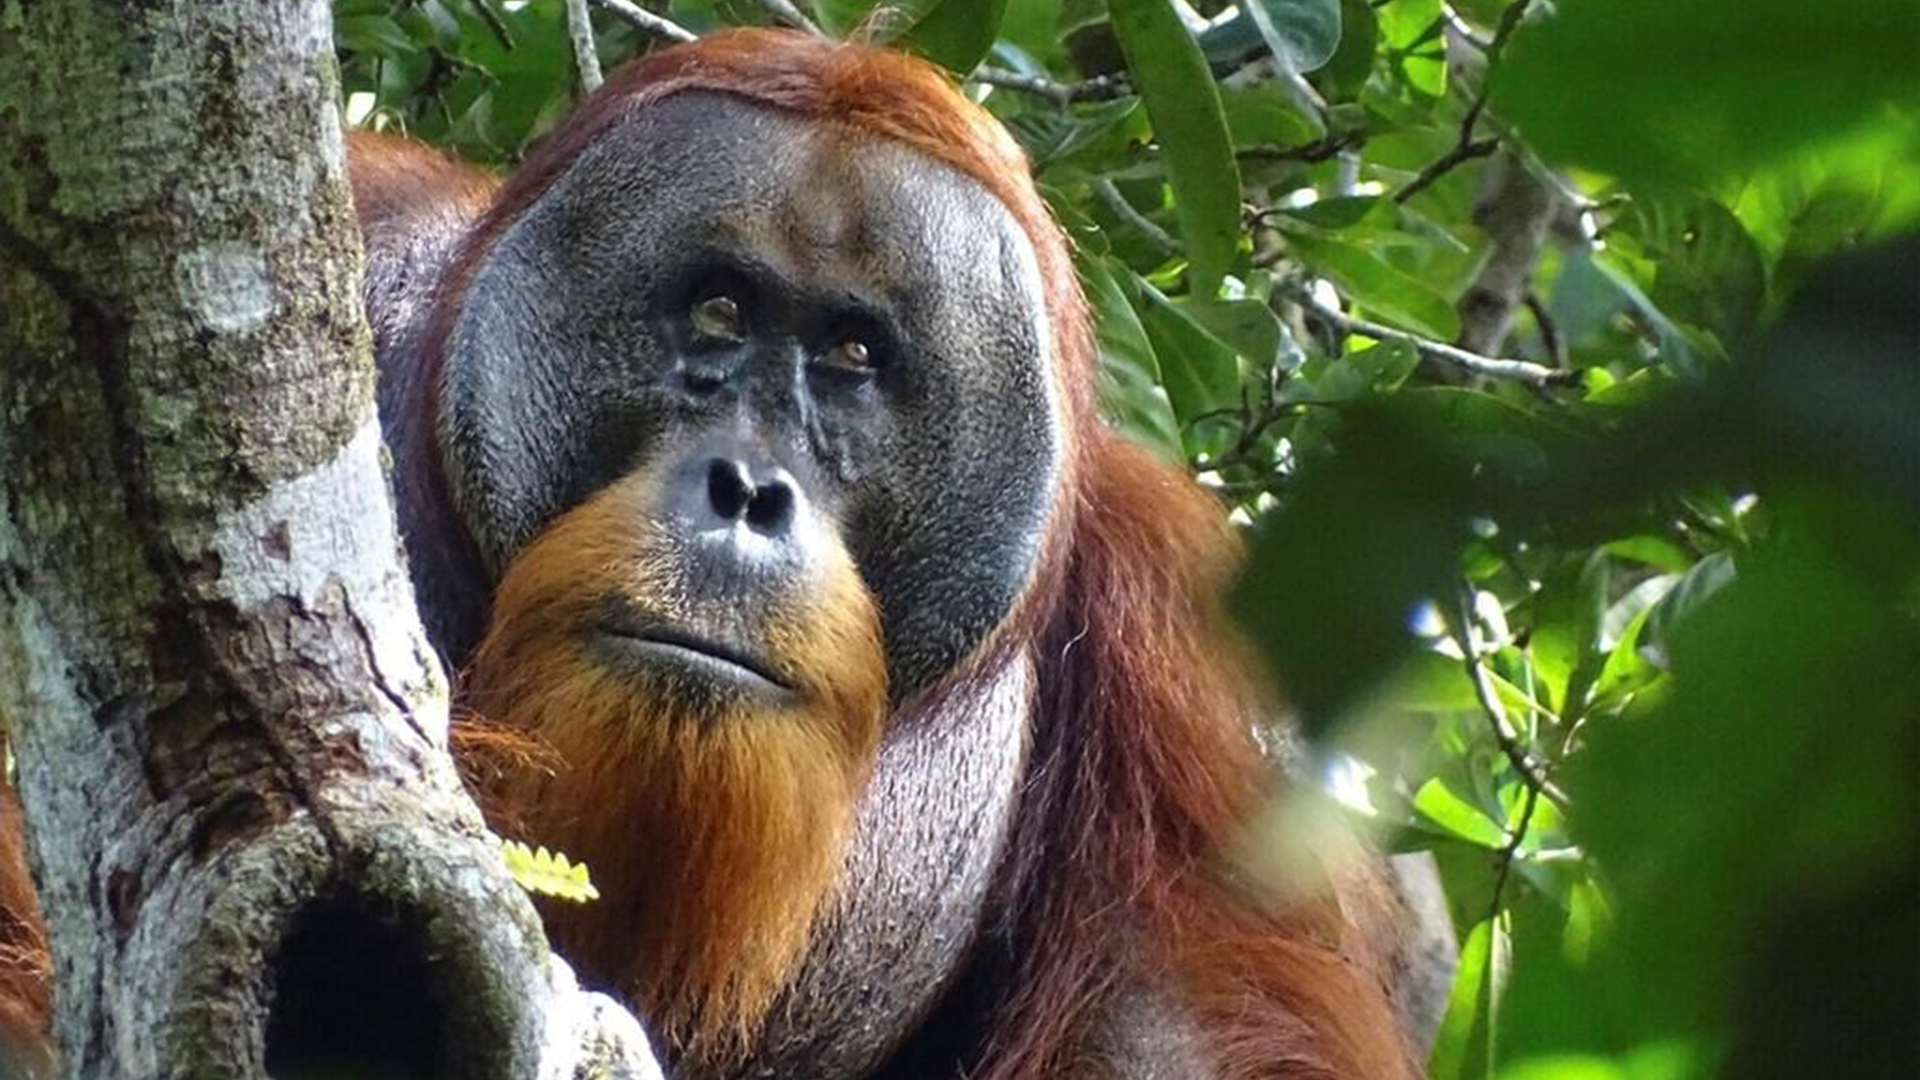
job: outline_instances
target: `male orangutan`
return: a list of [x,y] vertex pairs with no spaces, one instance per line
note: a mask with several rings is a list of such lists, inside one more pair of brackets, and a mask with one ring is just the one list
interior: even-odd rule
[[[1110,432],[1096,412],[1094,344],[1068,252],[1008,134],[929,65],[896,54],[792,33],[738,30],[653,54],[619,73],[502,182],[399,140],[359,136],[351,147],[398,508],[424,617],[461,680],[469,772],[499,829],[589,863],[603,898],[546,910],[551,937],[585,981],[631,999],[677,1078],[1114,1080],[1308,1077],[1389,1080],[1419,1075],[1395,1017],[1397,909],[1367,866],[1337,866],[1278,901],[1240,880],[1228,849],[1280,780],[1253,737],[1263,710],[1216,610],[1237,552],[1220,508],[1190,481]],[[517,740],[538,748],[531,758],[487,750]]]

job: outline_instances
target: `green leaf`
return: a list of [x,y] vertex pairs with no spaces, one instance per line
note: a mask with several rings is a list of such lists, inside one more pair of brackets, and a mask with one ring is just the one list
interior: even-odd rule
[[1456,794],[1439,779],[1427,780],[1416,794],[1413,803],[1415,809],[1451,835],[1486,848],[1497,850],[1506,844],[1508,838],[1501,826],[1476,807]]
[[1590,341],[1607,331],[1610,322],[1626,302],[1626,298],[1610,277],[1598,269],[1584,245],[1573,245],[1561,255],[1559,273],[1554,278],[1549,305],[1550,316],[1566,342],[1572,346]]
[[1177,214],[1191,265],[1191,293],[1207,299],[1216,294],[1240,243],[1240,181],[1219,94],[1198,44],[1167,0],[1109,0],[1110,17],[1133,79],[1153,122],[1155,138],[1163,150]]
[[1364,378],[1369,389],[1378,392],[1398,391],[1418,368],[1419,355],[1412,345],[1402,340],[1389,340],[1355,351],[1342,358],[1342,362]]
[[1650,685],[1661,673],[1638,652],[1639,639],[1650,608],[1642,608],[1623,626],[1618,640],[1609,653],[1591,694],[1593,709],[1618,705],[1628,697]]
[[1094,316],[1101,361],[1102,402],[1109,416],[1126,432],[1170,462],[1184,465],[1186,452],[1168,394],[1162,387],[1161,366],[1146,332],[1115,275],[1117,263],[1083,256],[1078,264],[1080,278]]
[[1683,573],[1693,565],[1694,557],[1686,548],[1666,537],[1648,534],[1629,537],[1607,543],[1604,548],[1608,554],[1642,563],[1660,570],[1672,573]]
[[1395,390],[1402,385],[1418,365],[1418,354],[1406,342],[1394,340],[1375,344],[1329,360],[1319,378],[1309,387],[1294,388],[1291,384],[1283,396],[1287,401],[1329,403],[1353,400],[1375,392]]
[[864,31],[876,42],[913,52],[961,75],[971,71],[992,48],[1006,13],[1008,0],[890,0],[884,4],[874,0],[817,0],[813,6],[816,21],[831,35],[850,38]]
[[1137,275],[1134,279],[1140,318],[1160,362],[1164,385],[1178,418],[1187,422],[1200,414],[1238,405],[1243,373],[1235,350],[1198,323],[1188,309],[1174,302]]
[[1637,195],[1622,230],[1640,242],[1643,256],[1656,266],[1651,300],[1669,315],[1691,325],[1710,329],[1726,344],[1746,337],[1757,324],[1767,295],[1766,269],[1758,246],[1730,210],[1707,198],[1679,194]]
[[1809,4],[1796,0],[1750,0],[1737,6],[1669,0],[1562,0],[1554,18],[1538,20],[1515,36],[1495,85],[1495,107],[1501,117],[1518,123],[1536,149],[1555,161],[1584,165],[1638,182],[1701,183],[1832,140],[1872,117],[1886,103],[1920,101],[1920,5],[1908,0],[1865,0],[1841,4]]
[[1493,1064],[1491,1049],[1494,1016],[1507,980],[1511,950],[1507,917],[1504,912],[1475,924],[1463,944],[1447,1009],[1428,1062],[1431,1075],[1442,1078],[1490,1077]]
[[1645,626],[1641,634],[1641,647],[1658,649],[1663,653],[1675,629],[1681,627],[1698,608],[1736,580],[1737,574],[1733,557],[1728,552],[1720,551],[1706,556],[1682,575],[1677,583],[1650,608]]
[[1186,312],[1217,338],[1230,346],[1242,357],[1263,369],[1278,363],[1287,368],[1297,363],[1299,351],[1290,332],[1266,303],[1250,300],[1195,302],[1186,305]]
[[1376,9],[1382,42],[1387,53],[1398,60],[1400,71],[1408,86],[1429,98],[1438,98],[1446,94],[1447,76],[1442,0],[1398,0]]
[[1316,82],[1329,100],[1349,100],[1357,94],[1371,72],[1379,36],[1379,23],[1372,4],[1366,0],[1340,0],[1340,39],[1336,51],[1316,74]]
[[[1616,972],[1632,994],[1612,1009],[1611,1046],[1676,1033],[1671,1017],[1691,1016],[1690,1031],[1725,1043],[1729,1054],[1709,1074],[1725,1076],[1899,1076],[1910,1070],[1911,1056],[1880,1034],[1911,1025],[1912,951],[1887,947],[1920,936],[1913,897],[1920,816],[1913,813],[1915,716],[1920,714],[1920,631],[1912,604],[1920,564],[1910,503],[1879,502],[1827,466],[1816,476],[1767,490],[1775,527],[1740,558],[1739,575],[1672,630],[1670,692],[1642,723],[1593,723],[1565,778],[1579,806],[1580,844],[1604,866],[1618,921],[1595,945],[1594,967]],[[1787,1008],[1748,1012],[1744,1004],[1805,983]],[[1844,1003],[1816,1019],[1802,1011]]]
[[1658,336],[1660,360],[1676,374],[1687,377],[1698,377],[1705,372],[1701,343],[1677,324],[1639,288],[1631,276],[1613,257],[1594,258],[1592,265],[1610,280],[1636,311],[1654,327]]
[[[846,37],[858,28],[877,5],[877,0],[814,0],[813,9],[815,20],[823,30],[835,36]],[[918,3],[906,3],[898,6],[915,14],[926,6],[927,0]]]
[[1038,109],[1007,119],[1005,124],[1025,150],[1036,172],[1104,140],[1131,117],[1140,105],[1137,98],[1124,98],[1066,110]]
[[1243,9],[1250,15],[1278,64],[1294,72],[1303,74],[1319,69],[1334,55],[1341,37],[1341,13],[1339,0],[1244,0]]
[[1460,660],[1424,648],[1413,654],[1391,680],[1391,701],[1398,708],[1434,712],[1475,710],[1479,708],[1473,684],[1466,674]]
[[964,74],[971,71],[988,53],[998,35],[1008,0],[939,0],[895,40],[895,44],[925,57],[957,73]]
[[1536,600],[1532,635],[1527,647],[1536,670],[1552,691],[1552,699],[1565,720],[1577,716],[1606,656],[1598,648],[1611,577],[1607,556],[1596,550],[1566,566],[1544,582]]
[[1061,0],[1009,0],[999,33],[1002,41],[1033,56],[1042,57],[1062,50],[1065,36],[1071,28],[1063,23],[1067,5]]
[[1241,148],[1259,146],[1282,148],[1300,145],[1320,136],[1321,131],[1316,122],[1303,114],[1276,84],[1264,82],[1254,86],[1240,88],[1222,87],[1220,91],[1224,112],[1235,144]]
[[1743,179],[1739,195],[1728,204],[1774,263],[1770,275],[1775,300],[1791,295],[1796,284],[1820,259],[1861,242],[1910,230],[1920,218],[1920,113],[1887,110],[1878,123],[1811,153],[1803,152]]
[[1355,227],[1370,219],[1384,217],[1382,224],[1389,228],[1398,229],[1403,227],[1396,214],[1390,201],[1374,196],[1337,196],[1317,200],[1307,206],[1283,209],[1282,213],[1285,218],[1301,222],[1319,229],[1337,232]]
[[337,19],[335,23],[335,38],[337,47],[343,50],[368,53],[390,59],[404,58],[420,51],[420,46],[393,18],[384,14],[371,15],[355,15]]
[[1449,301],[1420,282],[1359,247],[1339,241],[1288,232],[1287,244],[1311,269],[1334,280],[1351,299],[1400,326],[1438,340],[1451,341],[1459,335],[1458,315]]

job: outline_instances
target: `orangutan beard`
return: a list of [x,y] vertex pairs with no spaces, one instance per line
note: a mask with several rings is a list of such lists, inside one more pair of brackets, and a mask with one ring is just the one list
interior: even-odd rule
[[[843,866],[855,807],[877,750],[886,701],[886,674],[874,605],[844,553],[836,553],[811,595],[771,607],[755,634],[791,694],[718,693],[681,673],[609,663],[591,631],[608,591],[671,613],[679,598],[672,550],[634,527],[636,491],[616,486],[563,518],[514,561],[496,593],[490,630],[464,676],[461,704],[471,715],[456,732],[467,770],[496,830],[587,863],[601,899],[584,904],[542,903],[552,942],[584,979],[632,1000],[676,1063],[703,1073],[746,1055],[768,1010],[797,969]],[[534,754],[500,752],[514,746],[538,748]]]

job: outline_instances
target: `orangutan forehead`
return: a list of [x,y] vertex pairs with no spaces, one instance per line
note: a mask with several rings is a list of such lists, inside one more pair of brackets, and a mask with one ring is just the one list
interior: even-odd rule
[[[1030,241],[1014,216],[989,188],[933,155],[895,139],[844,124],[808,118],[730,93],[688,89],[649,103],[583,155],[578,169],[600,176],[598,208],[616,229],[620,218],[643,212],[654,226],[668,222],[686,244],[720,241],[754,253],[796,277],[869,284],[886,292],[923,295],[980,290],[1038,303],[1039,276]],[[603,201],[609,189],[617,193],[611,205]]]

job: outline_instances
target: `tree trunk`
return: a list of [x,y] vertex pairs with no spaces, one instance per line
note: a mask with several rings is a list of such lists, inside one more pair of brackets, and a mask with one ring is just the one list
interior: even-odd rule
[[462,788],[447,752],[447,690],[402,573],[373,408],[370,345],[357,294],[359,250],[345,177],[328,4],[322,0],[232,0],[177,4],[0,1],[0,713],[11,729],[37,882],[57,963],[55,1032],[66,1077],[254,1077],[343,1060],[366,1075],[510,1077],[657,1075],[636,1024],[604,998],[577,993]]

